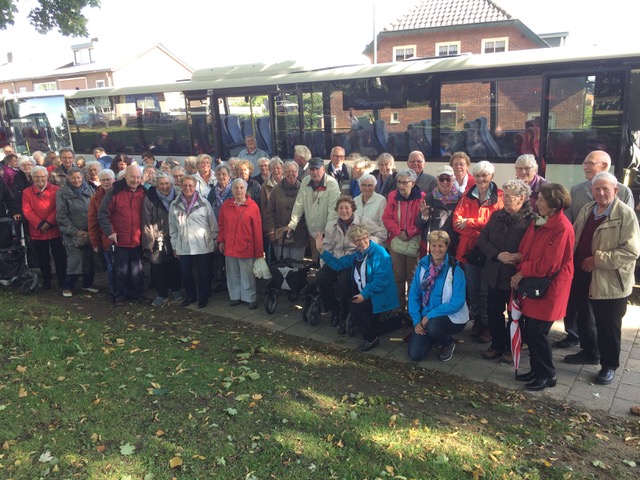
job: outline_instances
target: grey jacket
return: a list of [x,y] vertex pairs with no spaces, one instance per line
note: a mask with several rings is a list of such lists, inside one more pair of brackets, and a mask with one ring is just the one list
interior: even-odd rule
[[89,188],[84,194],[76,195],[70,186],[65,184],[56,194],[56,218],[57,224],[62,234],[63,240],[67,255],[67,274],[79,274],[88,273],[90,266],[90,243],[82,247],[76,247],[73,242],[76,234],[80,231],[88,232],[88,212],[91,195],[91,191]]
[[[564,212],[567,218],[573,223],[575,222],[581,209],[587,204],[594,201],[591,191],[591,182],[588,180],[576,185],[571,188],[571,207]],[[634,201],[632,192],[628,187],[620,183],[617,184],[619,190],[617,196],[622,201],[634,209]]]
[[218,225],[210,203],[199,194],[196,203],[188,213],[183,203],[182,196],[178,196],[171,204],[169,210],[169,232],[172,247],[176,255],[197,255],[209,253],[214,251],[218,233]]

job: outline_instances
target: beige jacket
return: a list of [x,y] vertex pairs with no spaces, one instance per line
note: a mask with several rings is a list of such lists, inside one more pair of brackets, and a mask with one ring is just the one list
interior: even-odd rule
[[[635,280],[634,273],[636,260],[640,255],[640,231],[637,218],[633,209],[615,197],[610,214],[596,230],[592,242],[592,252],[595,261],[595,265],[589,290],[589,299],[614,299],[625,298],[631,294]],[[596,202],[590,202],[580,210],[574,224],[575,236],[577,246],[588,217],[592,212]]]
[[356,226],[360,226],[364,228],[369,232],[371,241],[381,245],[386,239],[387,233],[385,229],[368,218],[362,217],[356,212],[354,215],[354,220],[345,233],[341,230],[337,219],[333,224],[328,225],[324,232],[325,236],[323,240],[323,249],[332,253],[334,257],[338,258],[355,252],[356,247],[348,237],[349,231]]

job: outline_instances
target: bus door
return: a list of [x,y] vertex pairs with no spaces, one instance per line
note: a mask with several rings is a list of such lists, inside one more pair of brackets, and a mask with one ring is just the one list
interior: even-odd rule
[[221,156],[221,152],[216,148],[217,144],[213,126],[213,112],[211,106],[211,98],[204,92],[190,92],[185,93],[187,105],[187,120],[191,144],[190,151],[193,155],[199,155],[205,153],[217,158]]

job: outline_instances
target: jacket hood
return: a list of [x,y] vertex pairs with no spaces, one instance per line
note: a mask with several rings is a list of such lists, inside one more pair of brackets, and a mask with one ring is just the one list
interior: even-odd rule
[[[497,203],[498,199],[498,187],[496,183],[492,181],[490,184],[490,195],[486,204],[491,205]],[[473,187],[469,188],[465,195],[466,196],[471,199],[477,200],[473,193],[478,187],[474,185]]]
[[417,185],[413,185],[412,189],[410,192],[409,198],[405,198],[400,194],[399,189],[396,189],[397,193],[396,196],[396,200],[400,202],[401,201],[410,201],[418,199],[418,200],[422,198],[422,193],[420,189]]

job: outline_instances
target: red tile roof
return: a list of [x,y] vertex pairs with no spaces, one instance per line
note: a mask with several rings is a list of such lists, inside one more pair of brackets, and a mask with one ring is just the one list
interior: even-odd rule
[[452,26],[510,20],[513,17],[491,0],[424,0],[402,17],[385,29],[387,31],[395,31]]

